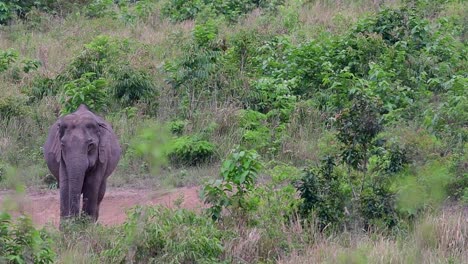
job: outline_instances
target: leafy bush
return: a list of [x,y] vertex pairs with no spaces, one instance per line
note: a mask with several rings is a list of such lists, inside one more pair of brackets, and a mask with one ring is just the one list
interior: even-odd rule
[[277,126],[274,128],[270,128],[268,121],[269,116],[254,110],[243,110],[240,114],[240,126],[243,132],[241,140],[241,145],[246,148],[255,150],[265,154],[276,154],[280,143],[284,125],[280,124],[273,124]]
[[[426,127],[430,128],[437,132],[440,135],[449,134],[457,138],[461,138],[465,141],[468,140],[468,133],[464,126],[464,120],[468,120],[468,98],[467,94],[468,78],[457,75],[455,75],[443,85],[447,91],[444,96],[445,100],[434,108],[428,108],[425,113],[424,120]],[[453,147],[461,147],[459,143],[458,146]]]
[[400,224],[401,216],[398,212],[397,199],[397,193],[395,189],[395,182],[397,181],[399,173],[407,169],[408,163],[406,149],[402,149],[398,144],[387,144],[384,146],[376,147],[370,152],[373,154],[370,158],[367,177],[362,180],[359,198],[359,205],[357,206],[365,228],[371,227],[376,227],[384,229],[397,227]]
[[192,1],[176,0],[172,0],[165,5],[162,10],[162,14],[166,16],[166,17],[170,17],[173,21],[181,21],[194,18],[196,14],[200,11],[203,1],[201,0]]
[[200,46],[205,47],[209,46],[210,42],[212,42],[217,36],[218,32],[218,28],[216,23],[217,22],[211,19],[201,24],[196,24],[193,31],[193,34],[195,42]]
[[90,43],[86,44],[84,50],[70,63],[65,72],[61,73],[58,78],[59,80],[68,81],[78,79],[84,74],[93,71],[95,79],[105,77],[105,75],[109,70],[111,64],[116,63],[125,47],[125,44],[107,36],[98,36],[91,41]]
[[288,184],[290,184],[298,180],[302,173],[302,172],[299,168],[289,165],[283,164],[279,164],[268,170],[268,174],[270,174],[272,179],[272,183],[275,185],[287,183]]
[[208,162],[213,158],[215,151],[215,145],[207,141],[199,139],[197,136],[183,136],[174,139],[171,143],[170,149],[168,153],[168,157],[173,164],[186,165],[192,166],[197,165]]
[[267,117],[266,115],[257,111],[251,110],[243,110],[240,114],[240,126],[248,130],[256,130],[261,127],[263,127],[266,125],[266,121]]
[[288,121],[291,114],[294,108],[295,103],[297,98],[293,95],[289,88],[290,84],[282,80],[276,80],[272,78],[262,78],[253,83],[254,93],[254,98],[252,103],[255,109],[270,116],[277,116],[282,121]]
[[29,110],[27,106],[28,97],[23,95],[6,95],[5,97],[1,96],[0,97],[0,116],[3,118],[7,119],[11,117],[19,116],[24,116],[28,114]]
[[128,66],[124,66],[119,68],[113,75],[112,87],[111,88],[114,97],[119,100],[124,105],[131,105],[138,101],[151,98],[151,95],[154,95],[155,90],[155,86],[150,76],[145,72],[141,70],[137,70],[132,68]]
[[303,216],[307,217],[313,213],[318,218],[319,224],[322,229],[329,225],[336,227],[340,227],[344,220],[345,212],[345,206],[346,202],[350,197],[346,185],[344,177],[335,169],[335,161],[330,157],[325,159],[319,167],[310,167],[304,170],[304,172],[301,178],[296,184],[297,190],[298,190],[303,201],[300,207],[300,211]]
[[216,227],[210,219],[200,216],[193,212],[183,209],[171,209],[160,207],[136,207],[129,212],[127,220],[123,225],[114,247],[103,252],[106,262],[115,263],[128,262],[128,261],[140,263],[158,262],[165,263],[215,263],[223,252],[223,246],[221,242],[223,235]]
[[86,0],[71,0],[67,1],[57,0],[2,0],[0,3],[0,24],[6,24],[12,19],[17,16],[21,19],[26,20],[30,20],[32,13],[33,15],[37,9],[43,12],[48,12],[54,14],[66,14],[75,8],[77,4],[79,5],[83,5],[90,1]]
[[242,146],[244,146],[247,148],[254,149],[258,151],[265,152],[269,149],[268,148],[272,146],[271,144],[271,140],[270,131],[266,126],[261,126],[253,130],[247,130],[243,133],[242,138]]
[[183,132],[186,125],[186,121],[179,120],[175,120],[169,123],[170,129],[172,133],[172,134],[177,135],[181,135]]
[[399,218],[396,201],[396,196],[393,191],[388,189],[388,185],[375,185],[373,186],[369,186],[362,191],[359,201],[360,202],[359,206],[360,214],[362,215],[364,223],[366,229],[371,226],[383,228],[382,229],[395,227],[399,222]]
[[94,0],[89,3],[86,8],[86,12],[87,16],[92,17],[101,17],[114,14],[111,10],[113,6],[114,2],[113,0]]
[[155,3],[151,0],[141,0],[137,1],[131,0],[118,1],[106,0],[94,0],[86,6],[85,10],[87,16],[92,18],[101,17],[110,17],[114,19],[119,19],[126,24],[132,24],[140,20],[144,20],[148,18],[155,8]]
[[380,118],[378,101],[371,97],[362,94],[357,96],[352,102],[351,107],[347,108],[342,111],[337,119],[338,138],[343,144],[343,150],[342,157],[345,162],[354,168],[366,171],[368,162],[368,153],[372,145],[373,140],[382,129],[382,126]]
[[371,17],[358,23],[355,29],[355,32],[362,33],[377,33],[383,37],[384,41],[391,45],[403,40],[411,40],[410,45],[413,44],[417,48],[421,48],[425,42],[427,42],[430,35],[428,25],[428,21],[422,19],[416,15],[413,8],[403,7],[399,9],[384,9],[379,12],[378,16]]
[[[447,187],[447,192],[452,199],[456,199],[467,200],[464,202],[468,202],[467,197],[468,199],[468,172],[466,169],[468,158],[468,153],[464,153],[456,154],[452,159],[451,173],[455,174],[454,175]],[[465,150],[468,146],[468,143],[465,143]]]
[[29,72],[37,70],[41,64],[41,62],[37,60],[25,59],[22,63],[24,64],[23,68],[23,72],[25,73],[29,73]]
[[36,75],[32,81],[31,85],[30,83],[30,87],[27,91],[27,94],[34,98],[35,99],[40,100],[44,97],[48,96],[52,96],[56,95],[58,91],[57,87],[54,86],[54,79],[43,76]]
[[246,197],[252,192],[255,187],[255,182],[262,165],[256,152],[251,150],[249,151],[240,150],[231,153],[222,164],[221,169],[221,175],[223,179],[212,182],[205,185],[202,192],[202,196],[206,204],[211,204],[211,206],[208,210],[208,213],[213,220],[219,220],[222,216],[222,210],[228,208],[240,209],[242,214],[242,210],[249,210],[250,206]]
[[1,3],[0,1],[0,24],[5,24],[13,17],[14,13],[15,10],[17,6],[10,3],[6,3],[2,1]]
[[0,51],[0,72],[2,72],[8,69],[11,64],[15,62],[18,58],[19,56],[18,52],[13,49],[10,49],[5,51],[1,50]]
[[0,262],[4,263],[53,263],[55,259],[55,254],[51,247],[52,242],[43,230],[37,230],[34,228],[30,219],[24,216],[22,216],[13,221],[10,215],[4,212],[0,212]]
[[186,51],[183,56],[173,61],[166,61],[164,65],[164,69],[168,76],[166,80],[172,87],[183,99],[181,107],[184,112],[184,117],[191,119],[198,108],[204,101],[204,99],[208,99],[212,92],[218,89],[217,81],[214,77],[216,73],[216,67],[221,55],[221,51],[216,47],[201,47],[193,42],[184,47]]
[[96,73],[84,73],[79,79],[69,82],[64,85],[63,91],[60,97],[60,102],[62,105],[62,114],[67,114],[72,112],[76,110],[81,104],[85,104],[94,111],[101,111],[106,104],[106,90],[107,82],[105,79],[101,78],[93,80]]
[[171,0],[163,7],[162,14],[174,21],[181,21],[195,18],[199,12],[209,7],[216,15],[222,15],[231,21],[235,21],[241,15],[249,12],[256,8],[264,8],[268,10],[274,10],[277,6],[282,4],[283,0],[268,0],[264,1],[250,0],[229,0],[225,1],[211,0],[197,0],[193,1]]
[[41,64],[41,62],[37,60],[22,58],[19,60],[20,57],[18,52],[13,49],[9,49],[5,51],[0,50],[0,73],[10,70],[11,75],[11,79],[17,81],[21,80],[21,73],[29,73],[38,69]]
[[[104,78],[109,88],[107,90],[118,103],[128,107],[141,101],[149,99],[156,94],[155,84],[148,72],[144,70],[137,69],[129,64],[126,56],[134,46],[127,40],[120,40],[106,36],[101,35],[93,39],[90,43],[86,44],[84,50],[71,62],[69,66],[52,81],[51,90],[59,90],[67,83],[72,82],[76,82],[84,76],[91,82],[101,79],[97,82],[101,83]],[[108,101],[111,102],[110,97]]]

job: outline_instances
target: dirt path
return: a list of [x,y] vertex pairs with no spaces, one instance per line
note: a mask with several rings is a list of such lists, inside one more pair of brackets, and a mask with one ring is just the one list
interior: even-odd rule
[[[169,207],[174,207],[177,202],[181,200],[181,208],[196,209],[203,207],[198,195],[198,187],[185,187],[167,191],[157,191],[149,189],[136,189],[120,188],[108,189],[101,205],[99,218],[98,222],[107,225],[114,225],[124,223],[126,216],[126,210],[136,205],[153,205],[157,204]],[[58,226],[59,220],[59,190],[47,190],[43,191],[33,190],[28,190],[25,195],[17,197],[12,191],[0,191],[0,211],[6,208],[16,204],[16,210],[31,215],[34,224],[38,226],[42,226],[48,223]],[[12,203],[7,201],[13,199],[20,202]]]

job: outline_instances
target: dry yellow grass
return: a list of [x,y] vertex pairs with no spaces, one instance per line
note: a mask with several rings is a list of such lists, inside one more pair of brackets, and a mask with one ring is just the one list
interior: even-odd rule
[[416,224],[414,230],[407,236],[392,238],[377,233],[365,234],[342,234],[333,238],[323,238],[300,252],[295,251],[289,256],[281,258],[278,262],[282,264],[321,263],[393,263],[397,264],[412,263],[455,263],[465,263],[468,258],[468,206],[456,206],[444,209],[438,215],[429,215]]

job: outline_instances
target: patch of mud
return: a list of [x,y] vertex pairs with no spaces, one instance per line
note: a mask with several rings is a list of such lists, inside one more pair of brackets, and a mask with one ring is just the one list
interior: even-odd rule
[[[204,206],[198,195],[199,187],[185,187],[167,191],[144,189],[129,189],[123,188],[115,189],[109,188],[106,192],[104,199],[101,204],[98,222],[105,225],[115,225],[123,223],[126,218],[126,211],[132,207],[139,205],[162,205],[168,207],[174,207],[179,206],[182,208],[198,210]],[[44,191],[32,190],[28,190],[25,195],[18,195],[9,191],[0,191],[0,212],[5,209],[19,212],[30,215],[35,226],[43,226],[49,223],[58,227],[60,217],[59,214],[59,190],[48,190]],[[17,201],[14,204],[11,200]],[[15,208],[8,208],[13,206]]]

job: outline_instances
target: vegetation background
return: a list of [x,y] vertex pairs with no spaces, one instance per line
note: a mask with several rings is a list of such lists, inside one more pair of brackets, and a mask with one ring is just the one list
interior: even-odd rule
[[0,262],[21,263],[317,263],[462,263],[468,259],[468,89],[467,62],[468,6],[464,0],[358,0],[354,1],[308,0],[72,0],[1,0],[0,8],[0,188],[24,191],[24,187],[55,188],[56,184],[48,171],[42,156],[42,147],[49,126],[61,115],[74,111],[79,104],[85,103],[112,123],[123,148],[123,156],[115,173],[109,180],[110,186],[166,188],[201,185],[201,196],[208,208],[202,212],[158,207],[135,207],[123,225],[112,227],[74,223],[61,232],[50,226],[36,229],[27,216],[12,218],[5,205],[0,212]]

